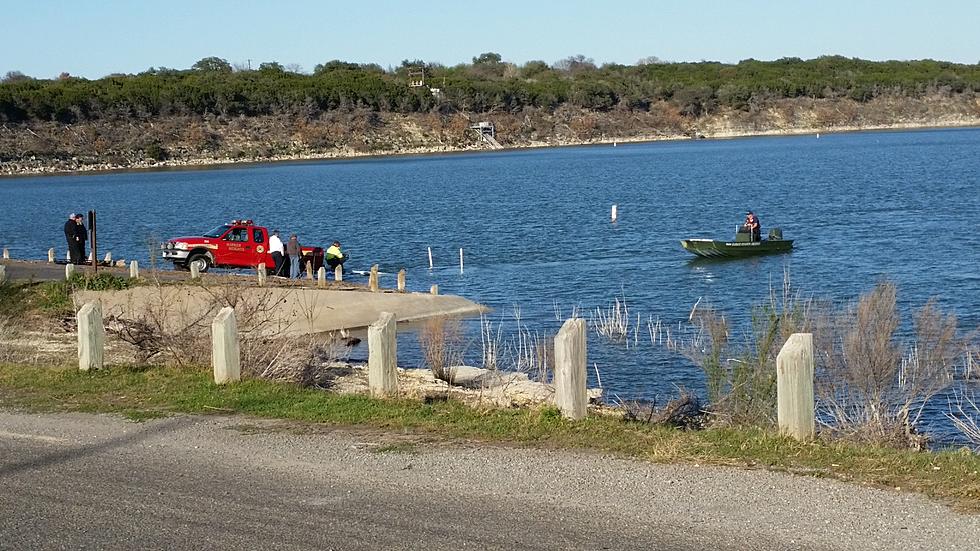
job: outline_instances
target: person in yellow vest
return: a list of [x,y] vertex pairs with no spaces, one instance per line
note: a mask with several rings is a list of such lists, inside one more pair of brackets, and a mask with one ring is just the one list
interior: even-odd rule
[[337,265],[342,266],[347,257],[344,254],[341,249],[341,245],[339,241],[334,241],[327,250],[325,256],[326,262],[330,267],[332,269],[336,269]]

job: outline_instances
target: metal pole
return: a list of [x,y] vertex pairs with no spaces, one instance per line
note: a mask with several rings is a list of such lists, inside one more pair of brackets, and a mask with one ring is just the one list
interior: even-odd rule
[[90,210],[88,213],[92,260],[93,269],[97,274],[98,268],[97,234],[97,218],[95,210]]

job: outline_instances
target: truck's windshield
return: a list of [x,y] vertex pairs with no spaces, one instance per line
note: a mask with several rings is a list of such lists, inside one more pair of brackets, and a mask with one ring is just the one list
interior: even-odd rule
[[225,224],[224,224],[217,227],[210,231],[203,234],[203,237],[214,238],[219,238],[226,233],[230,226]]

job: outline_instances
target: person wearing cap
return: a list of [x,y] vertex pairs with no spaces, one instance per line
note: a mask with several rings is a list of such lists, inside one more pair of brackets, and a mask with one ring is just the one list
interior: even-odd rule
[[282,271],[285,251],[283,243],[280,238],[278,230],[273,230],[269,239],[269,252],[272,257],[274,263],[273,276],[282,276],[281,269]]
[[69,256],[69,262],[73,264],[78,264],[78,252],[76,233],[77,224],[75,219],[77,214],[73,213],[69,213],[68,219],[64,225],[64,233],[66,238]]
[[752,211],[748,211],[746,215],[745,226],[751,234],[751,240],[754,242],[761,241],[761,224],[757,216]]
[[327,263],[332,269],[336,269],[337,266],[342,266],[346,259],[345,255],[341,250],[341,245],[339,241],[334,241],[327,250],[325,255],[325,259]]
[[289,274],[290,279],[297,279],[300,277],[301,257],[302,248],[298,241],[298,238],[296,234],[291,234],[290,237],[285,246],[286,253],[289,259]]

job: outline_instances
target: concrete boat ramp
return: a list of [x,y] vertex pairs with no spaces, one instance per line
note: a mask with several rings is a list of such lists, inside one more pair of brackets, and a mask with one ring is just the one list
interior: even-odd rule
[[[322,288],[312,281],[268,278],[266,286],[259,287],[255,276],[244,273],[205,274],[198,280],[191,280],[186,272],[161,270],[141,272],[142,279],[146,284],[119,291],[77,291],[74,298],[79,307],[86,302],[96,300],[101,302],[104,315],[133,319],[148,315],[165,316],[169,322],[176,324],[185,323],[209,314],[224,305],[233,304],[237,310],[250,310],[252,315],[267,316],[263,326],[280,333],[303,334],[362,329],[378,320],[382,312],[392,312],[399,323],[415,322],[438,317],[462,317],[478,315],[487,310],[484,306],[459,296],[397,291],[386,289],[371,293],[366,286],[354,283],[327,281]],[[56,280],[65,278],[65,267],[47,263],[4,260],[7,278],[13,280]],[[124,277],[129,276],[129,270],[120,268],[100,268],[99,273],[108,272]],[[90,272],[92,267],[79,267],[79,272]]]

